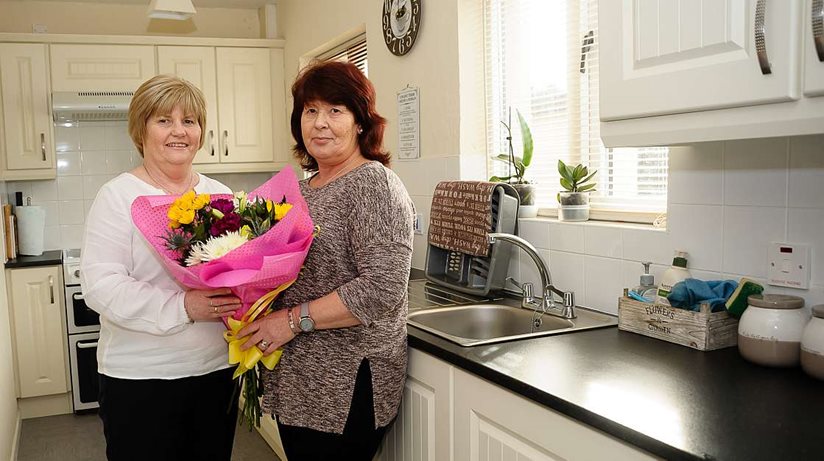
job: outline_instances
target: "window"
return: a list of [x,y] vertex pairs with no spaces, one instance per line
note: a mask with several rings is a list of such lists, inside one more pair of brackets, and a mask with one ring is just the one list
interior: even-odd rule
[[491,174],[506,175],[506,164],[490,159],[507,151],[506,133],[501,121],[506,121],[512,107],[514,146],[516,156],[520,151],[521,142],[515,110],[519,110],[529,123],[535,146],[532,162],[525,175],[538,188],[538,203],[542,208],[555,209],[556,192],[560,189],[557,160],[573,164],[582,163],[598,171],[596,192],[592,195],[593,215],[598,216],[597,211],[619,211],[621,215],[608,214],[613,220],[636,220],[649,222],[666,208],[667,147],[606,149],[600,141],[598,103],[598,55],[597,0],[485,0],[487,147]]
[[332,49],[317,56],[320,61],[334,60],[354,63],[364,74],[368,76],[368,67],[367,50],[366,35],[362,34]]

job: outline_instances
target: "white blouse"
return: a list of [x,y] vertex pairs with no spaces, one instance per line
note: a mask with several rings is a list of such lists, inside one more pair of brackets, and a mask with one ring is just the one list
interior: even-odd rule
[[[140,195],[160,195],[162,191],[129,173],[123,173],[101,187],[88,213],[81,252],[81,285],[87,305],[100,314],[101,328],[97,354],[98,372],[110,377],[132,379],[172,379],[205,374],[228,367],[227,345],[222,335],[225,328],[221,322],[191,322],[184,308],[185,287],[179,285],[165,269],[161,259],[134,225],[131,215],[131,204]],[[216,180],[200,175],[196,193],[231,193],[230,189]]]

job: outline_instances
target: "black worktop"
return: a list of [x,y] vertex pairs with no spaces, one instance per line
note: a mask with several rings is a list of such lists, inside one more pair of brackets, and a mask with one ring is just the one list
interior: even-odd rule
[[44,254],[37,256],[30,256],[18,255],[18,257],[14,259],[9,259],[5,264],[5,268],[20,268],[57,265],[62,264],[62,250],[49,250],[42,253]]
[[475,374],[525,397],[665,459],[760,460],[822,460],[824,454],[824,383],[807,376],[800,368],[782,369],[761,367],[745,361],[734,347],[716,351],[704,352],[619,330],[615,327],[473,347],[462,347],[409,325],[409,345]]

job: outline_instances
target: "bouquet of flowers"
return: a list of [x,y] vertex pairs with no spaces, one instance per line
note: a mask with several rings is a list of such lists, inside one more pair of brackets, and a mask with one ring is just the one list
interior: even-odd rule
[[242,307],[224,321],[228,329],[223,335],[229,344],[229,363],[238,365],[234,374],[243,389],[244,407],[241,413],[251,428],[253,423],[259,425],[261,413],[259,401],[259,382],[256,368],[259,361],[269,369],[273,369],[280,357],[280,350],[264,358],[256,346],[241,353],[240,348],[246,338],[236,337],[239,330],[259,317],[269,314],[269,307],[277,295],[296,280],[314,237],[314,227],[294,173],[287,167],[251,193],[197,195],[192,190],[180,196],[140,196],[133,202],[131,211],[134,222],[142,234],[159,255],[170,273],[184,286],[191,289],[210,289],[228,287],[242,302]]

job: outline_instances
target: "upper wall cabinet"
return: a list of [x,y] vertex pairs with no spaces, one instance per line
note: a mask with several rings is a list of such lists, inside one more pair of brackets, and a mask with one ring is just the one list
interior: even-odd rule
[[217,141],[218,127],[217,106],[217,85],[214,47],[198,47],[158,46],[157,50],[158,60],[158,73],[175,75],[191,82],[203,92],[206,102],[207,115],[206,120],[204,143],[194,159],[194,163],[215,163],[219,161]]
[[49,102],[49,78],[46,54],[46,44],[13,44],[5,43],[0,45],[0,95],[2,102],[3,136],[2,140],[4,157],[2,167],[2,178],[7,179],[43,179],[55,177],[53,130]]
[[280,117],[276,127],[274,107],[283,108],[283,59],[282,50],[254,48],[194,47],[162,46],[158,48],[158,72],[177,75],[190,81],[202,90],[207,102],[207,122],[204,145],[195,158],[195,163],[200,165],[199,170],[217,172],[222,170],[217,164],[238,164],[271,163],[277,161],[273,146],[282,144],[284,119]]
[[805,8],[803,44],[804,54],[804,95],[809,97],[814,96],[824,96],[824,0],[808,0],[810,6]]
[[53,44],[51,49],[52,85],[53,91],[135,91],[141,83],[155,74],[155,66],[154,47],[150,45],[97,45],[75,44]]
[[726,139],[794,135],[824,132],[824,100],[809,97],[823,93],[824,66],[815,55],[812,31],[812,9],[822,2],[815,0],[600,0],[599,7],[600,112],[604,142],[609,146],[664,144]]

